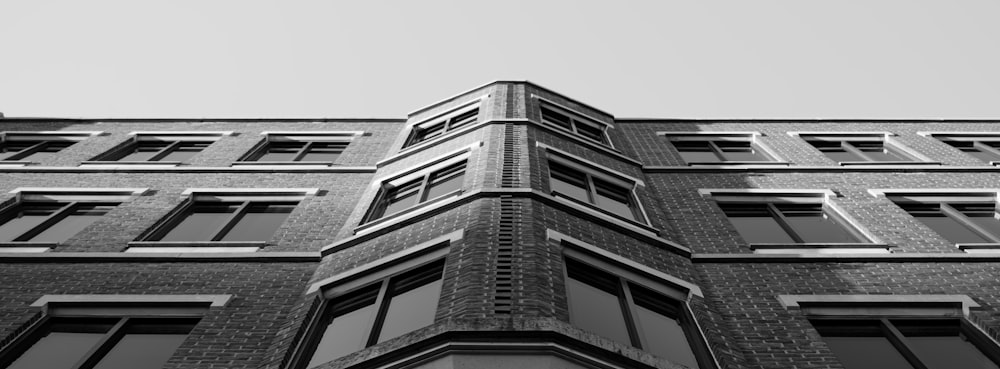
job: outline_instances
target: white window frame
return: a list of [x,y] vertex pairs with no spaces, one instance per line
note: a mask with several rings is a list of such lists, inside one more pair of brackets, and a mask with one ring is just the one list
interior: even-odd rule
[[[891,254],[890,245],[874,242],[876,238],[843,211],[832,199],[838,195],[829,189],[698,189],[699,194],[719,204],[732,203],[757,204],[808,204],[821,205],[824,213],[832,217],[850,233],[860,240],[859,242],[845,243],[764,243],[746,242],[756,254]],[[786,230],[794,240],[798,236]],[[782,219],[777,219],[779,225],[783,223]]]
[[[94,158],[101,158],[109,156],[110,152],[132,147],[142,142],[215,142],[226,136],[234,136],[234,131],[134,131],[129,133],[130,139],[123,146],[114,148],[99,155]],[[91,160],[82,162],[81,167],[98,168],[107,168],[122,167],[126,168],[147,167],[174,167],[179,166],[182,162],[172,161],[129,161],[107,160]]]
[[[149,188],[78,188],[56,187],[18,187],[8,193],[15,195],[15,201],[0,209],[0,213],[8,211],[27,202],[56,202],[69,203],[80,202],[85,203],[116,202],[123,203],[148,192]],[[4,243],[11,246],[0,247],[0,253],[28,253],[47,252],[57,245],[53,243],[35,242],[12,242]]]
[[[993,160],[987,162],[994,166],[1000,164],[1000,149],[982,143],[985,142],[994,142],[1000,144],[1000,132],[956,132],[934,131],[928,132],[917,132],[918,135],[933,138],[946,144],[950,141],[973,142],[973,146],[980,151],[985,151],[997,156],[998,160]],[[960,150],[958,147],[954,149]],[[975,158],[979,160],[983,159]]]
[[[645,187],[645,183],[639,179],[620,172],[542,143],[538,142],[536,146],[544,151],[546,160],[565,166],[606,182],[628,190],[630,199],[638,207],[633,211],[642,218],[633,220],[622,217],[601,209],[597,205],[583,202],[578,200],[552,193],[552,189],[546,194],[559,202],[598,216],[603,219],[612,219],[616,222],[626,222],[632,224],[639,224],[646,227],[651,227],[650,218],[638,196],[636,191],[639,186]],[[551,182],[551,173],[547,173],[547,180]]]
[[[52,141],[79,142],[91,137],[102,135],[103,131],[0,131],[0,145],[10,142],[27,141]],[[35,162],[30,160],[11,160],[9,161],[0,161],[0,168],[7,167],[23,167]]]
[[[457,106],[435,115],[406,124],[404,128],[405,138],[399,151],[406,152],[418,147],[424,147],[433,142],[440,142],[470,130],[482,123],[483,103],[491,96],[487,94],[472,99]],[[444,130],[441,135],[433,138],[417,142],[413,142],[418,131],[425,127],[433,126],[437,124],[448,124],[447,121],[456,116],[464,114],[475,109],[479,110],[475,121],[457,128]]]
[[281,168],[305,168],[328,167],[334,166],[336,162],[308,161],[257,161],[248,159],[259,154],[266,149],[271,142],[307,142],[341,143],[348,144],[358,137],[364,135],[365,131],[265,131],[260,133],[265,138],[232,164],[233,167],[244,166],[251,166],[263,169],[268,167]]
[[[807,142],[811,140],[824,141],[841,141],[843,146],[843,141],[860,141],[881,142],[883,146],[911,160],[905,161],[880,161],[866,160],[837,162],[840,166],[857,165],[940,165],[940,162],[935,161],[902,144],[893,138],[896,134],[889,132],[834,132],[812,131],[787,132],[789,136],[802,138],[811,147],[815,147]],[[862,158],[867,158],[867,155],[852,146],[846,146],[845,150]]]
[[289,202],[294,201],[299,202],[298,207],[302,201],[319,193],[319,188],[190,188],[182,192],[182,203],[165,215],[143,234],[141,241],[128,242],[129,248],[124,251],[130,253],[198,253],[231,252],[235,253],[254,252],[267,245],[268,241],[213,241],[209,240],[189,241],[152,241],[147,239],[168,231],[177,225],[178,218],[186,214],[190,206],[198,202]]
[[[709,131],[658,131],[656,134],[664,137],[671,142],[678,141],[696,141],[700,142],[713,141],[726,141],[747,142],[754,148],[762,152],[769,160],[763,161],[737,161],[723,160],[712,162],[686,162],[687,165],[692,166],[733,165],[781,165],[786,166],[790,164],[783,160],[771,149],[757,139],[764,135],[757,131],[748,131],[744,132],[726,131],[719,132]],[[720,156],[724,155],[721,151],[713,150],[715,154]]]
[[[532,94],[532,97],[538,101],[539,122],[544,126],[569,135],[579,141],[612,149],[616,149],[607,130],[615,128],[610,124],[588,115],[581,113],[576,110],[540,96]],[[571,119],[571,125],[574,129],[568,129],[559,125],[546,120],[541,110],[542,106],[567,116]],[[576,132],[576,123],[588,125],[601,131],[602,138],[603,142],[598,142],[584,136]]]
[[[967,253],[1000,253],[1000,235],[996,235],[984,229],[970,220],[966,216],[946,203],[993,203],[996,210],[1000,208],[1000,189],[868,189],[869,194],[876,197],[906,197],[908,202],[921,203],[934,203],[942,205],[941,210],[945,215],[966,227],[975,234],[992,241],[985,243],[955,243],[956,247]],[[928,229],[937,233],[934,229],[924,225]]]

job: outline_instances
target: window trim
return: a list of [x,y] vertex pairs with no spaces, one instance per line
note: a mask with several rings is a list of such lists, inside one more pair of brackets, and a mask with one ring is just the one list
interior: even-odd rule
[[[810,139],[821,141],[840,141],[842,149],[866,160],[837,162],[839,166],[858,165],[941,165],[941,163],[921,154],[915,150],[899,142],[893,138],[896,134],[883,131],[864,132],[852,131],[848,132],[838,131],[829,132],[819,131],[788,131],[788,136],[798,137],[818,151],[820,150],[809,143]],[[873,161],[864,153],[850,145],[844,148],[843,143],[848,140],[853,141],[864,141],[881,142],[883,146],[890,148],[902,156],[911,159],[904,161]],[[828,156],[823,155],[830,160]]]
[[[482,123],[483,103],[492,95],[486,94],[471,99],[430,117],[421,119],[404,125],[405,138],[398,152],[403,153],[413,151],[415,148],[428,146],[430,142],[438,142],[443,141],[472,129]],[[428,125],[432,126],[443,120],[446,126],[441,135],[425,140],[413,142],[421,126]],[[475,109],[479,110],[474,122],[452,129],[447,128],[451,118],[464,114]]]
[[[572,137],[582,139],[582,141],[597,145],[617,151],[608,133],[608,129],[614,129],[613,125],[546,98],[540,96],[534,93],[530,97],[538,101],[538,122],[543,126],[555,129],[556,131],[568,134]],[[546,120],[541,110],[543,106],[571,118],[570,122],[572,129],[568,129],[559,125]],[[593,128],[600,130],[602,139],[601,141],[595,141],[582,135],[577,133],[576,122],[580,122]]]
[[[380,281],[384,282],[413,270],[438,262],[444,262],[441,280],[444,280],[448,266],[446,260],[451,248],[451,244],[463,238],[465,229],[460,229],[421,243],[345,271],[311,284],[306,291],[307,296],[314,293],[319,304],[307,318],[302,327],[303,334],[293,345],[292,355],[286,367],[298,369],[305,368],[321,339],[321,333],[326,329],[320,324],[329,311],[331,302],[338,297]],[[375,327],[367,327],[369,338]],[[379,344],[367,345],[362,350]],[[440,305],[441,295],[437,299]]]
[[[170,252],[171,248],[177,247],[176,252],[254,252],[267,245],[269,241],[216,241],[210,240],[188,241],[159,241],[150,239],[160,237],[174,228],[192,206],[199,202],[207,203],[218,202],[239,202],[243,203],[239,210],[230,215],[226,224],[216,231],[214,238],[225,234],[239,219],[243,211],[250,202],[298,202],[297,206],[306,199],[319,194],[319,188],[189,188],[181,193],[183,201],[159,220],[136,240],[128,243],[129,248],[126,252]],[[154,247],[147,251],[145,247]]]
[[[124,203],[138,196],[142,196],[148,192],[150,188],[82,188],[60,187],[19,187],[7,192],[14,195],[14,200],[5,206],[0,207],[0,215],[26,203],[67,203],[60,210],[52,214],[44,221],[25,234],[35,232],[35,229],[41,229],[36,232],[42,232],[58,222],[59,218],[79,203]],[[0,246],[0,252],[46,252],[62,243],[20,241],[10,241],[2,244],[14,247]]]
[[[701,288],[693,283],[670,275],[609,252],[597,246],[574,238],[548,228],[546,234],[548,239],[559,244],[563,263],[562,271],[563,281],[570,280],[566,259],[570,259],[607,273],[617,278],[619,283],[633,283],[656,293],[676,303],[681,311],[677,321],[682,328],[699,366],[715,368],[721,367],[718,362],[703,329],[693,313],[689,302],[695,296],[704,297]],[[631,337],[634,333],[634,326],[638,325],[631,313],[632,321],[625,320]],[[620,300],[628,300],[629,310],[634,309],[634,303],[631,296],[615,296]],[[645,349],[632,346],[633,348],[649,353]]]
[[[987,145],[981,143],[986,142],[995,142],[1000,144],[1000,132],[968,131],[919,131],[918,135],[935,139],[947,145],[947,141],[973,142],[973,146],[980,150],[988,152],[998,157],[998,160],[993,160],[987,162],[991,165],[996,165],[1000,164],[1000,149]],[[976,158],[978,161],[983,159]]]
[[272,142],[304,142],[308,143],[297,153],[296,158],[300,158],[307,153],[312,143],[318,142],[327,143],[343,143],[348,146],[355,138],[367,134],[363,131],[264,131],[259,134],[265,137],[230,165],[235,167],[244,166],[264,167],[273,166],[278,168],[297,167],[330,167],[335,165],[336,161],[298,161],[294,160],[286,161],[260,161],[251,159],[264,154]]
[[[629,193],[629,200],[635,204],[636,208],[632,210],[634,214],[642,219],[629,219],[600,208],[595,204],[587,203],[565,196],[561,196],[549,186],[549,192],[545,194],[562,203],[569,204],[576,208],[583,208],[590,212],[595,212],[605,217],[640,225],[647,228],[652,227],[649,216],[636,191],[639,186],[645,187],[645,183],[639,179],[550,146],[537,141],[536,146],[544,151],[546,160],[557,163],[583,173],[589,178],[593,177],[616,186],[626,189]],[[546,176],[551,183],[551,171]],[[597,188],[590,188],[591,193]]]
[[[759,141],[758,138],[764,135],[758,131],[657,131],[656,135],[663,136],[670,142],[679,141],[697,141],[701,142],[728,141],[749,142],[752,147],[761,151],[765,157],[770,160],[764,161],[740,161],[722,160],[714,162],[684,162],[688,166],[738,165],[745,166],[772,166],[776,165],[787,166],[791,164],[787,161],[783,160],[770,148]],[[716,145],[712,143],[713,153],[722,158],[724,157],[722,151],[718,149]]]
[[20,160],[25,156],[29,156],[44,148],[47,142],[57,141],[77,143],[91,137],[102,135],[104,131],[0,131],[0,146],[4,145],[8,142],[29,141],[43,141],[12,156],[14,160],[0,160],[0,167],[15,167],[26,166],[37,161],[27,160]]
[[[946,203],[978,203],[993,202],[996,211],[1000,211],[1000,189],[870,189],[866,191],[873,196],[882,198],[895,197],[911,197],[915,199],[909,202],[920,203],[935,203],[940,204],[942,213],[946,215],[979,236],[992,241],[984,243],[953,243],[961,250],[968,253],[993,253],[1000,252],[1000,235],[992,234],[970,220],[963,214]],[[932,228],[921,223],[926,228],[936,233],[943,239],[951,243]],[[889,199],[892,203],[898,207],[898,203]]]
[[[875,253],[884,254],[891,253],[891,246],[883,243],[876,242],[876,238],[831,200],[838,195],[830,189],[704,189],[697,189],[701,196],[714,202],[721,209],[720,203],[766,204],[774,218],[774,203],[793,204],[817,204],[822,206],[824,214],[833,217],[849,233],[860,241],[847,243],[829,242],[810,243],[806,242],[780,243],[760,242],[751,242],[744,240],[755,253],[762,254],[842,254]],[[778,223],[793,240],[801,240],[792,227],[782,220],[783,216],[776,218]]]
[[151,158],[162,157],[174,151],[170,150],[183,142],[215,142],[223,137],[236,135],[233,131],[134,131],[127,134],[129,139],[121,144],[96,156],[92,160],[81,162],[81,167],[97,167],[104,168],[121,166],[131,168],[138,166],[174,167],[181,165],[182,161],[161,161],[157,160],[131,161],[108,160],[125,150],[130,150],[138,146],[142,142],[173,142]]

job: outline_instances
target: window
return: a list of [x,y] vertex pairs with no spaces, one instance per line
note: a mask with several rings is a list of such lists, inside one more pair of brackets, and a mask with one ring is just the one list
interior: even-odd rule
[[842,216],[830,209],[826,199],[831,193],[827,191],[785,192],[765,192],[710,190],[700,190],[704,194],[710,194],[742,237],[749,243],[801,244],[806,243],[868,243],[867,239],[847,223]]
[[439,137],[447,133],[452,132],[462,127],[470,126],[477,121],[479,113],[480,103],[484,97],[451,110],[445,113],[418,123],[414,124],[412,130],[403,146],[405,148]]
[[304,368],[312,368],[372,345],[392,339],[426,326],[433,324],[441,291],[444,260],[439,260],[342,292],[335,288],[326,292],[327,298],[313,339],[306,343]]
[[959,150],[986,162],[991,163],[1000,161],[1000,135],[996,132],[918,132],[918,134],[933,137]]
[[977,194],[968,193],[964,194],[896,193],[887,195],[887,198],[906,211],[912,216],[951,242],[959,244],[968,243],[1000,243],[1000,215],[997,214],[995,193]]
[[549,186],[552,195],[599,209],[603,212],[619,218],[646,224],[646,219],[633,191],[639,182],[629,177],[609,171],[603,170],[551,148],[546,148],[549,155]]
[[466,160],[464,159],[458,162],[449,161],[441,165],[436,165],[423,172],[410,174],[383,182],[382,187],[368,216],[364,217],[368,221],[379,219],[436,199],[457,195],[461,193],[465,178]]
[[0,161],[32,161],[36,162],[44,160],[52,156],[56,153],[86,138],[100,134],[100,132],[63,132],[53,131],[51,132],[3,132],[0,144]]
[[147,189],[82,189],[17,189],[11,192],[19,195],[19,201],[0,213],[0,242],[63,243],[99,219],[131,196],[143,193]]
[[338,160],[353,138],[363,134],[363,132],[264,132],[267,138],[259,144],[240,160],[237,164],[245,165],[262,164],[274,165],[279,164],[314,164],[331,165]]
[[[161,368],[181,345],[210,306],[224,305],[230,296],[152,295],[139,296],[129,295],[52,295],[41,298],[31,306],[43,308],[45,315],[0,352],[0,367],[11,369],[67,369],[71,368],[94,369],[146,369]],[[162,298],[164,302],[152,302]]]
[[978,332],[961,319],[916,319],[912,318],[884,319],[849,320],[833,319],[812,319],[811,323],[846,369],[899,369],[922,368],[935,369],[968,368],[997,369],[1000,356],[996,347],[989,345],[988,350],[982,351],[977,347],[977,340],[970,339],[970,335],[979,336]]
[[899,162],[923,162],[924,160],[896,143],[889,142],[889,133],[852,133],[848,134],[826,133],[804,133],[790,132],[790,134],[799,136],[820,151],[830,159],[841,164],[853,164]]
[[132,132],[133,139],[83,164],[92,164],[96,162],[115,162],[119,163],[138,162],[170,162],[177,163],[187,161],[223,136],[230,136],[233,132]]
[[602,144],[607,146],[611,145],[605,131],[609,125],[596,119],[590,118],[554,103],[538,97],[540,102],[541,118],[543,124],[560,128],[573,133],[576,137],[580,137],[588,141]]
[[767,162],[774,162],[772,156],[766,153],[764,149],[754,141],[760,134],[756,132],[745,133],[685,132],[658,132],[667,138],[688,165],[727,163],[733,164]]
[[192,197],[173,215],[156,228],[146,240],[158,242],[230,241],[235,242],[263,242],[269,240],[298,204],[307,195],[314,195],[318,189],[192,189],[184,192]]

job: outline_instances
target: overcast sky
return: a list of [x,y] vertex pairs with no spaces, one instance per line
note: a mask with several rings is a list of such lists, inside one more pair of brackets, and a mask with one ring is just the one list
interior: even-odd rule
[[620,1],[219,1],[0,0],[0,111],[11,117],[355,117],[403,117],[412,110],[496,79],[527,79],[622,117],[701,118],[837,118],[1000,118],[1000,0],[913,1],[854,0]]

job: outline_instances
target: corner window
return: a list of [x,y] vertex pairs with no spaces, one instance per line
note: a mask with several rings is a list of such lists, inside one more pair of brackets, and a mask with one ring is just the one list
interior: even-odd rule
[[930,136],[969,155],[988,163],[1000,162],[1000,135],[996,132],[918,132],[918,134]]
[[63,243],[99,219],[124,201],[135,195],[143,193],[146,189],[54,189],[34,188],[32,189],[17,189],[12,192],[19,194],[20,201],[0,212],[0,242]]
[[924,162],[924,160],[898,143],[890,142],[888,133],[854,133],[848,134],[826,133],[798,133],[792,132],[791,135],[797,135],[824,154],[830,159],[842,165],[876,163]]
[[544,99],[538,98],[540,105],[541,119],[543,124],[554,127],[573,133],[574,136],[582,138],[588,141],[601,144],[607,146],[612,146],[605,132],[609,125],[598,120],[573,111],[569,109]]
[[146,241],[165,242],[226,241],[264,242],[269,240],[298,204],[307,195],[315,194],[317,189],[249,189],[241,191],[230,189],[193,189],[185,192],[192,197],[173,215],[156,227]]
[[870,242],[859,231],[855,229],[839,214],[831,209],[827,201],[828,191],[779,193],[773,192],[738,192],[703,190],[703,194],[709,194],[723,211],[733,226],[748,243],[802,244],[815,243],[866,243]]
[[132,132],[132,140],[101,155],[96,157],[89,163],[106,161],[123,163],[134,162],[184,162],[189,160],[198,153],[202,151],[222,136],[232,135],[232,132]]
[[444,260],[437,260],[428,264],[380,279],[346,291],[328,290],[325,304],[313,339],[307,343],[302,368],[312,368],[362,349],[397,337],[434,323],[441,292]]
[[708,164],[753,164],[765,162],[775,162],[774,158],[765,151],[755,140],[760,134],[755,132],[745,133],[728,133],[722,132],[718,133],[680,132],[658,132],[667,138],[684,161],[689,165]]
[[469,126],[475,123],[479,117],[480,105],[483,98],[475,99],[473,102],[458,107],[447,112],[429,119],[424,120],[413,125],[412,129],[403,146],[404,148],[416,145],[439,137],[463,127]]
[[901,193],[893,194],[889,193],[886,197],[922,223],[953,243],[1000,243],[1000,216],[997,212],[995,194],[961,194]]
[[89,137],[100,134],[100,132],[64,132],[53,131],[49,132],[0,132],[0,161],[31,161],[36,162],[47,159],[62,150]]
[[366,222],[379,219],[436,199],[457,195],[461,193],[465,179],[466,161],[464,156],[460,161],[449,160],[419,172],[407,174],[397,178],[384,181],[369,214],[365,218]]
[[605,213],[639,223],[646,224],[646,217],[634,193],[634,189],[637,185],[637,181],[626,176],[604,170],[580,160],[558,152],[552,148],[548,148],[549,189],[553,196],[566,199],[598,209]]
[[265,164],[269,165],[292,164],[307,164],[332,165],[338,160],[355,136],[363,134],[363,132],[263,132],[266,138],[235,164],[242,165]]

